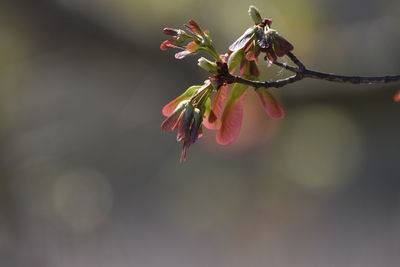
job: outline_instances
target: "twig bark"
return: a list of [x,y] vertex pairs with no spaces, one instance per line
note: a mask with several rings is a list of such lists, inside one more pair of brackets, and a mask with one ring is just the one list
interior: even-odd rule
[[290,59],[297,67],[293,67],[285,63],[277,62],[277,61],[273,63],[296,74],[287,78],[274,81],[262,81],[264,82],[249,80],[239,76],[235,76],[229,73],[224,73],[223,78],[229,83],[240,83],[248,85],[254,87],[255,89],[263,87],[264,88],[279,88],[291,83],[297,82],[305,78],[310,78],[342,83],[362,84],[383,83],[396,82],[400,81],[400,75],[371,76],[355,76],[339,75],[335,74],[316,71],[307,69],[305,66],[293,53],[289,52],[287,55]]

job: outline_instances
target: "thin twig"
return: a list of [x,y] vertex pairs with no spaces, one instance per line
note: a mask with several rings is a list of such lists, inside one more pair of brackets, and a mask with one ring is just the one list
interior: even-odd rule
[[288,84],[296,82],[302,79],[303,79],[303,77],[301,73],[297,73],[297,74],[287,78],[274,81],[265,81],[263,82],[250,80],[243,78],[239,76],[234,76],[230,74],[225,75],[224,78],[228,83],[240,83],[248,85],[254,87],[255,89],[262,88],[272,88],[270,87],[278,88],[282,87]]
[[300,70],[305,70],[306,68],[302,62],[291,52],[288,52],[287,55],[292,61],[294,63],[298,66]]
[[339,75],[309,70],[307,68],[304,72],[304,77],[312,78],[316,79],[320,79],[328,81],[344,83],[349,83],[358,84],[365,83],[369,84],[376,83],[384,83],[400,81],[400,75],[373,76],[353,76]]
[[296,74],[287,78],[274,81],[264,81],[264,82],[249,80],[239,76],[235,76],[228,73],[224,73],[223,78],[229,83],[239,83],[246,84],[255,88],[256,89],[263,87],[264,88],[271,88],[269,87],[279,88],[291,83],[299,81],[305,78],[310,78],[342,83],[362,84],[383,83],[396,82],[400,81],[400,75],[371,76],[355,76],[339,75],[335,74],[316,71],[307,69],[305,66],[293,53],[290,52],[286,54],[297,67],[290,66],[286,63],[282,63],[277,61],[273,63]]

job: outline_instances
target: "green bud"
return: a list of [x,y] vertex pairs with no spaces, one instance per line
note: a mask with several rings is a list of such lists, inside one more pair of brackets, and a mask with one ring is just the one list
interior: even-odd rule
[[229,56],[228,63],[228,69],[230,73],[241,61],[244,55],[244,53],[243,49],[240,49],[235,51]]
[[262,22],[262,18],[258,10],[255,6],[250,6],[248,11],[250,16],[256,25],[261,23]]
[[203,57],[202,57],[198,59],[198,66],[199,66],[209,72],[213,74],[218,74],[218,69],[216,63],[212,62],[209,60]]

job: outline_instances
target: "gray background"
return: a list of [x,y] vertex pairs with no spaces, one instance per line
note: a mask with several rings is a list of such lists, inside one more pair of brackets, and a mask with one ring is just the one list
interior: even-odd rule
[[[175,61],[173,51],[161,52],[158,45],[167,37],[160,32],[164,26],[179,27],[192,17],[213,35],[217,49],[221,52],[251,24],[247,11],[249,4],[257,5],[263,16],[272,18],[274,27],[294,44],[296,53],[308,67],[323,71],[359,75],[379,75],[400,73],[399,53],[400,41],[400,2],[317,0],[293,1],[227,1],[97,0],[0,1],[0,8],[0,266],[43,267],[138,266],[142,267],[237,266],[398,266],[400,246],[400,106],[391,100],[399,84],[354,86],[314,80],[306,80],[271,92],[279,98],[286,111],[286,119],[274,122],[264,114],[257,98],[251,93],[245,107],[244,124],[239,139],[231,146],[221,147],[214,143],[214,132],[209,132],[190,149],[187,163],[179,164],[180,143],[175,143],[175,133],[161,133],[159,125],[162,121],[161,107],[192,84],[200,84],[208,75],[196,66],[197,56]],[[288,72],[265,66],[262,76],[267,80],[286,77]]]

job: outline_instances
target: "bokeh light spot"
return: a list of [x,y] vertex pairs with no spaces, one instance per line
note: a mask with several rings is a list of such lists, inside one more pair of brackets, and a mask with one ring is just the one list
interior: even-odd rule
[[73,170],[73,171],[65,173],[58,178],[54,185],[53,191],[54,207],[58,213],[68,226],[72,227],[77,232],[83,232],[92,230],[103,222],[108,216],[112,207],[112,201],[113,197],[111,187],[107,179],[101,174],[95,171],[81,170]]

